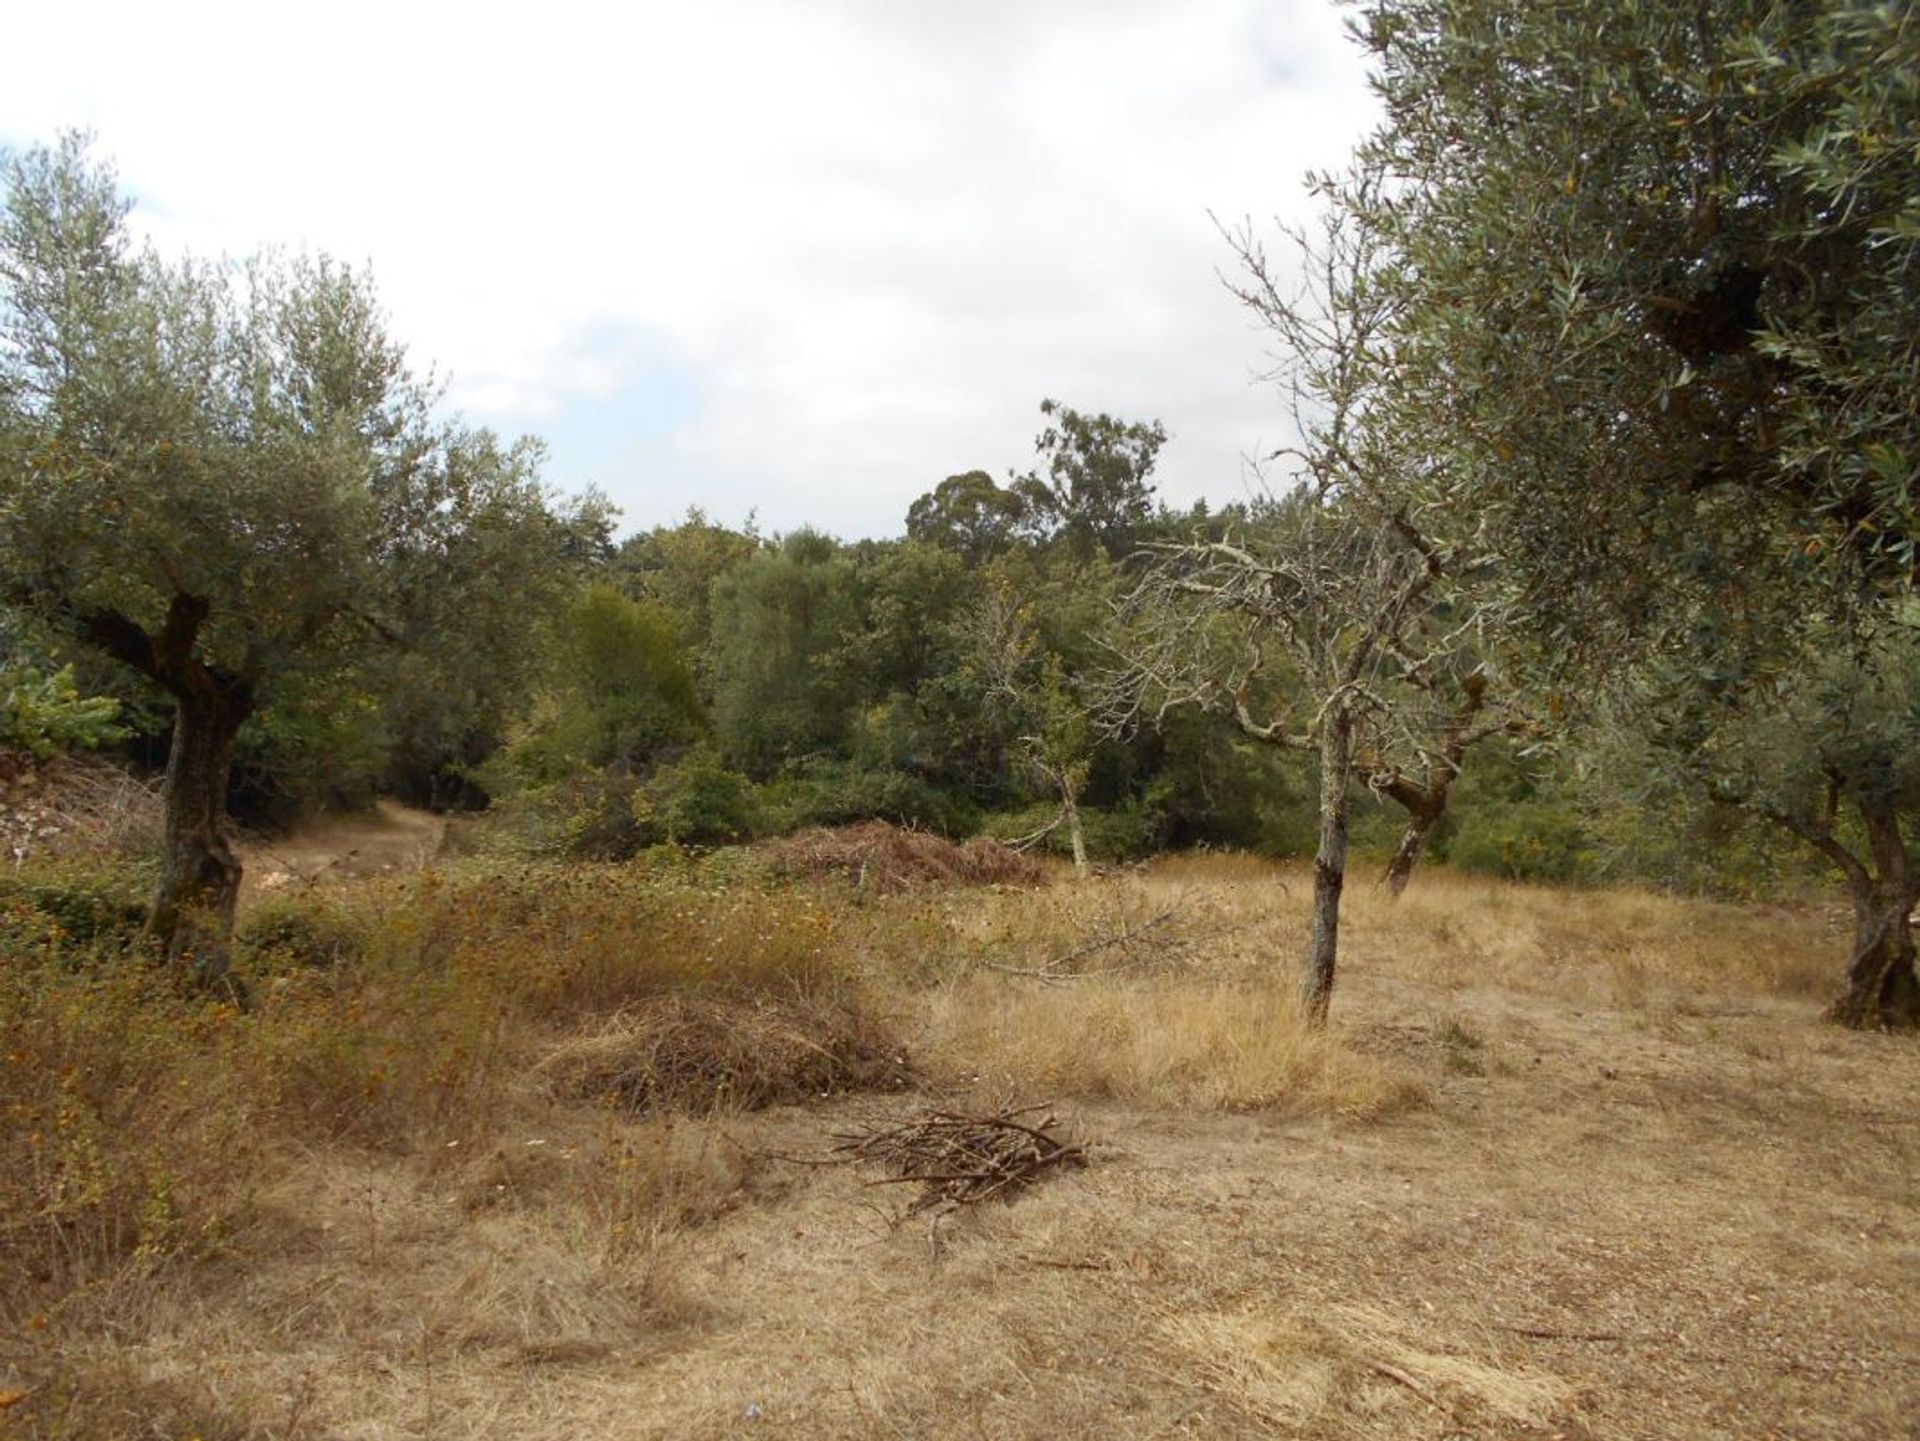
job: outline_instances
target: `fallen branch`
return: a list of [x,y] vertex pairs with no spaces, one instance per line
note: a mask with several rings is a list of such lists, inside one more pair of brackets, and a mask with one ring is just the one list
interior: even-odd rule
[[1079,1271],[1106,1272],[1113,1270],[1113,1264],[1106,1260],[1064,1260],[1033,1256],[1022,1254],[1018,1259],[1032,1266],[1051,1269]]
[[1375,1372],[1405,1387],[1437,1409],[1446,1412],[1450,1410],[1415,1378],[1404,1370],[1384,1361],[1369,1359],[1366,1364]]
[[1653,1336],[1635,1336],[1620,1332],[1598,1331],[1570,1331],[1541,1327],[1503,1326],[1499,1329],[1525,1338],[1561,1340],[1585,1342],[1638,1342],[1663,1341],[1669,1338]]

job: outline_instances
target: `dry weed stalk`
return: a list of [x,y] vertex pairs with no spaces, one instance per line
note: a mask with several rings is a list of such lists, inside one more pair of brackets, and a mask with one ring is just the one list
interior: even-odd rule
[[1087,1165],[1085,1144],[1066,1135],[1049,1102],[979,1116],[933,1109],[910,1122],[889,1126],[874,1126],[835,1136],[834,1157],[845,1162],[877,1162],[893,1174],[874,1184],[918,1183],[922,1188],[905,1214],[946,1211],[1013,1193],[1056,1168]]
[[141,780],[114,764],[89,756],[62,756],[43,762],[16,752],[0,752],[0,848],[18,866],[34,855],[118,854],[137,855],[158,849],[162,822],[159,782]]
[[[997,962],[982,962],[985,969],[1047,984],[1057,984],[1138,969],[1154,963],[1164,966],[1189,954],[1199,942],[1231,929],[1225,925],[1183,932],[1174,925],[1186,908],[1190,894],[1183,890],[1163,907],[1136,925],[1123,916],[1087,939],[1056,954],[1036,966],[1023,967]],[[1102,965],[1089,967],[1082,965],[1090,956],[1112,956]]]

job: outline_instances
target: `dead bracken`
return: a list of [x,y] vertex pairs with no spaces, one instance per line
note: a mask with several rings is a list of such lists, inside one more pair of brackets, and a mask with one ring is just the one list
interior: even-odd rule
[[871,1021],[833,1003],[756,997],[737,999],[668,995],[625,1010],[595,1030],[562,1043],[540,1066],[556,1095],[601,1103],[634,1114],[671,1109],[696,1113],[754,1109],[852,1091],[900,1088],[912,1078],[904,1054]]
[[832,829],[813,829],[761,844],[756,850],[779,872],[796,877],[838,877],[872,893],[891,894],[928,886],[977,885],[1037,885],[1048,874],[1043,864],[989,837],[976,837],[960,845],[932,833],[874,821]]

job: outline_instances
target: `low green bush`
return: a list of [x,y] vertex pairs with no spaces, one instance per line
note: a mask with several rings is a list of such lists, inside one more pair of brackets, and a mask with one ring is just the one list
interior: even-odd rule
[[1447,862],[1464,871],[1518,880],[1568,882],[1596,879],[1599,871],[1593,839],[1577,810],[1566,804],[1543,799],[1482,806],[1457,818],[1458,828],[1445,848]]
[[254,906],[243,919],[235,935],[236,959],[255,971],[279,970],[290,966],[330,967],[347,962],[359,955],[366,941],[362,922],[327,895],[316,893],[310,895],[281,897]]
[[813,826],[834,827],[873,819],[936,832],[951,837],[969,833],[978,826],[978,811],[963,798],[938,789],[920,777],[900,770],[869,768],[846,762],[816,762],[764,786],[768,832],[783,833]]
[[149,901],[158,880],[151,867],[134,864],[42,860],[0,876],[0,944],[10,949],[51,944],[98,953],[119,953],[133,948],[141,942]]
[[763,810],[758,789],[748,778],[725,767],[713,752],[703,748],[660,770],[634,792],[630,809],[642,844],[668,843],[687,846],[728,845],[751,839],[763,832]]

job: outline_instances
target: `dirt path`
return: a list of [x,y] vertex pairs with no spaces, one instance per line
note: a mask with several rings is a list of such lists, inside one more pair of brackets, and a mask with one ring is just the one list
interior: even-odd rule
[[446,819],[383,798],[369,814],[325,817],[285,836],[244,843],[240,849],[245,870],[241,898],[242,906],[294,884],[317,883],[418,869],[436,858],[446,835]]

